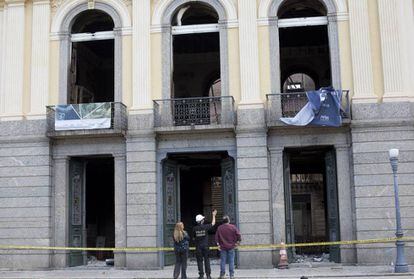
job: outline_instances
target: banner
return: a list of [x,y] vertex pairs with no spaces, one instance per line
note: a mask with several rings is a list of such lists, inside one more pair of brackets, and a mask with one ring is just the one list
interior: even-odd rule
[[322,88],[317,91],[310,91],[306,93],[308,99],[308,103],[299,111],[295,117],[291,118],[280,118],[281,121],[288,125],[303,126],[309,125],[338,127],[342,125],[342,118],[340,113],[341,109],[342,91],[340,90],[335,90],[330,87],[326,88]]
[[59,105],[55,107],[55,131],[74,130],[102,129],[111,128],[111,103],[88,103],[85,104]]

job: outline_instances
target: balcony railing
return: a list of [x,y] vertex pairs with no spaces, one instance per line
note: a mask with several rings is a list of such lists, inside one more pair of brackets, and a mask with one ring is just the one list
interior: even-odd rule
[[[279,118],[284,117],[293,117],[307,104],[308,100],[306,92],[297,92],[293,93],[266,94],[267,100],[267,123],[271,126],[278,122]],[[341,115],[343,119],[351,119],[351,115],[349,94],[349,90],[342,90],[341,111]]]
[[127,128],[127,110],[125,105],[119,102],[108,102],[106,103],[94,103],[72,104],[65,105],[47,106],[47,130],[48,136],[53,137],[89,135],[106,134],[110,135],[119,134],[125,135]]
[[189,126],[203,125],[218,126],[226,126],[230,125],[234,126],[236,121],[234,106],[234,99],[230,96],[225,96],[221,97],[200,97],[182,98],[170,99],[154,100],[155,122],[155,127],[166,127]]

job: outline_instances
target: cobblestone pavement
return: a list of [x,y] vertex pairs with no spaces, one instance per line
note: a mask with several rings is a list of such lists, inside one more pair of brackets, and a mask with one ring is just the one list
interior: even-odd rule
[[[325,265],[309,267],[301,265],[295,265],[286,270],[270,269],[260,269],[254,270],[236,269],[236,278],[244,279],[269,278],[295,278],[299,279],[303,276],[314,279],[319,278],[369,278],[382,279],[387,278],[400,279],[414,278],[414,266],[410,267],[410,273],[406,274],[394,274],[392,266],[357,266]],[[172,267],[167,267],[161,270],[123,270],[105,267],[76,267],[56,270],[16,271],[0,270],[0,278],[44,278],[46,279],[53,278],[71,279],[102,278],[137,279],[152,278],[157,279],[172,278]],[[197,278],[197,268],[194,266],[189,266],[188,273],[189,278]],[[213,264],[212,269],[213,278],[217,278],[219,274],[219,266]]]

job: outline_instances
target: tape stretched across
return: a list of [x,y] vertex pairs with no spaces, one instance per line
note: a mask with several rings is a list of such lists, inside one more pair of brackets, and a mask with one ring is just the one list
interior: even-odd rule
[[[305,243],[283,244],[285,245],[277,244],[249,245],[242,245],[237,247],[238,250],[278,250],[282,248],[300,247],[319,246],[332,246],[336,245],[343,246],[348,245],[365,244],[388,243],[398,241],[405,241],[409,242],[414,241],[414,237],[404,237],[400,238],[394,237],[392,238],[371,239],[361,240],[338,241],[332,242],[321,242]],[[168,247],[120,247],[116,248],[76,247],[55,247],[51,246],[7,245],[0,245],[0,250],[59,250],[82,251],[102,251],[125,252],[151,252],[170,251],[174,251],[174,248]],[[210,250],[217,250],[219,247],[210,247]],[[195,248],[191,246],[190,250],[195,250]]]

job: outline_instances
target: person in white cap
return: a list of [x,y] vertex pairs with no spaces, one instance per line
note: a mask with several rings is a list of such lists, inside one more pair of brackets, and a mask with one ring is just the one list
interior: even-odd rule
[[208,231],[214,226],[216,222],[216,218],[217,210],[213,210],[212,215],[212,224],[204,224],[205,218],[203,215],[199,214],[196,216],[196,220],[197,224],[193,229],[195,239],[196,251],[196,256],[199,274],[199,279],[202,279],[204,276],[203,263],[203,259],[204,261],[205,272],[207,279],[211,279],[211,271],[209,257],[208,233]]

